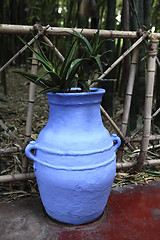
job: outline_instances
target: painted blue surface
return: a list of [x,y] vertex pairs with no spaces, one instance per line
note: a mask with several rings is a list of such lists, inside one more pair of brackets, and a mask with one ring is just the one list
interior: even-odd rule
[[[100,102],[105,91],[102,89],[92,89],[93,91],[85,93],[47,93],[50,107],[48,123],[39,134],[37,141],[33,141],[27,146],[25,151],[27,156],[34,161],[34,167],[37,181],[42,201],[48,215],[59,221],[74,224],[81,224],[92,221],[99,217],[104,211],[115,175],[116,167],[115,151],[119,146],[121,142],[119,138],[114,133],[112,137],[104,127],[101,119],[100,108]],[[35,150],[34,155],[30,150]],[[115,146],[112,141],[116,142]]]

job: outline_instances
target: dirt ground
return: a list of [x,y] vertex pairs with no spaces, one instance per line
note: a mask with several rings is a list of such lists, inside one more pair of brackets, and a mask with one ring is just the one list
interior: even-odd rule
[[[3,88],[0,84],[0,118],[7,127],[18,137],[23,141],[24,141],[28,102],[29,82],[15,73],[12,73],[13,67],[7,69],[6,77],[7,83],[7,95],[3,95]],[[145,168],[142,173],[136,173],[131,170],[125,172],[121,171],[117,173],[113,187],[126,185],[127,184],[135,184],[139,183],[146,184],[151,181],[156,180],[160,180],[160,172],[159,167],[151,167],[149,168]],[[29,180],[25,191],[20,191],[20,182],[0,184],[0,201],[8,201],[13,200],[19,197],[24,197],[30,195],[39,195],[35,180]],[[48,117],[48,104],[46,95],[42,95],[38,94],[38,90],[37,88],[34,110],[34,114],[32,128],[32,132],[31,139],[36,140],[39,133],[42,128],[46,125]],[[13,153],[15,154],[0,155],[0,175],[11,174],[21,173],[21,165],[23,154],[21,153]],[[13,147],[18,145],[10,138],[9,134],[0,127],[0,149],[3,149]],[[114,111],[115,113],[113,119],[119,127],[123,107],[118,98],[114,100]],[[149,150],[148,153],[147,159],[160,159],[160,146],[159,142],[156,142],[154,147]],[[123,161],[133,161],[137,159],[138,153],[139,145],[135,145],[137,150],[131,153],[126,146],[124,153]],[[104,124],[111,134],[116,132],[115,131],[112,126],[107,122]],[[32,161],[29,161],[29,171],[32,171]],[[157,126],[156,129],[157,133],[160,134],[160,130]]]

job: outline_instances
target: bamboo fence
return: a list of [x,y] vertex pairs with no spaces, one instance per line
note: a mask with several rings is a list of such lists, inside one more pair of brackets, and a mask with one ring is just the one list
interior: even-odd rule
[[[123,31],[101,30],[100,35],[101,38],[112,38],[135,39],[135,43],[116,60],[98,79],[102,79],[130,53],[133,51],[130,69],[130,74],[127,88],[121,129],[119,129],[115,122],[110,117],[106,111],[101,107],[101,111],[104,116],[111,124],[121,138],[123,143],[118,153],[117,170],[135,167],[140,172],[143,166],[160,165],[160,159],[146,160],[146,155],[149,143],[149,141],[160,140],[160,135],[150,135],[151,122],[151,118],[155,116],[151,115],[152,109],[152,103],[155,72],[155,62],[159,62],[157,55],[157,43],[160,38],[160,33],[142,32],[140,36],[138,32],[134,31]],[[142,138],[135,138],[132,136],[129,138],[126,137],[126,131],[127,127],[134,83],[137,62],[138,60],[138,50],[140,43],[145,42],[146,38],[150,39],[150,47],[148,51],[149,56],[148,60],[148,64],[146,86],[146,93],[144,113],[144,117],[143,134]],[[54,47],[57,55],[61,61],[65,61],[62,55],[50,41],[47,36],[49,35],[60,36],[69,36],[73,29],[69,28],[60,28],[47,26],[43,28],[41,25],[37,24],[33,26],[26,26],[16,25],[0,24],[0,34],[19,34],[23,35],[26,34],[30,35],[36,31],[36,40],[41,36],[45,43],[51,47]],[[35,85],[31,83],[29,93],[28,108],[26,128],[26,136],[23,144],[7,127],[0,119],[0,124],[3,129],[8,132],[11,138],[18,143],[19,147],[14,147],[6,149],[0,149],[0,155],[5,154],[19,152],[23,152],[26,145],[30,140],[35,94]],[[0,176],[0,182],[23,181],[35,178],[35,174],[33,172],[29,173],[27,172],[28,168],[27,159],[25,156],[22,163],[22,173],[11,175],[4,175]],[[139,153],[138,161],[128,162],[122,162],[123,148],[126,145],[131,151],[135,150],[132,144],[134,142],[141,142]],[[3,66],[0,68],[0,72],[4,70],[7,66],[27,48],[25,46]],[[97,30],[95,29],[83,29],[83,36],[92,37]],[[37,69],[37,62],[32,59],[32,67],[31,69],[32,73],[36,73]],[[35,39],[32,39],[29,44],[33,43]],[[158,109],[155,114],[158,114],[160,110]],[[76,29],[80,33],[82,29]],[[36,48],[36,44],[34,44],[34,48]],[[136,131],[138,132],[142,127]]]

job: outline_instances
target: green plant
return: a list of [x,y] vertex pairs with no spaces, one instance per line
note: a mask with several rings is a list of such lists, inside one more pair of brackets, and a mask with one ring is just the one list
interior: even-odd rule
[[[89,91],[89,85],[94,81],[99,81],[94,79],[92,81],[88,81],[90,73],[92,68],[97,69],[98,72],[103,72],[103,64],[101,61],[101,57],[103,57],[105,53],[101,55],[99,52],[104,42],[99,40],[99,29],[95,34],[93,38],[90,43],[82,34],[83,33],[79,33],[73,29],[73,35],[75,38],[72,44],[64,61],[61,66],[58,66],[58,63],[55,52],[53,47],[53,61],[50,61],[46,56],[44,52],[36,39],[38,50],[39,51],[35,51],[34,48],[29,45],[21,38],[21,40],[31,51],[35,55],[35,59],[41,64],[44,70],[41,74],[37,75],[31,74],[31,73],[18,70],[14,70],[13,72],[21,74],[24,77],[38,85],[43,88],[41,93],[50,92],[65,92],[69,91],[73,87],[80,87],[84,91]],[[74,59],[78,48],[79,41],[84,46],[85,52],[81,58]],[[89,70],[86,71],[85,66],[89,64]]]

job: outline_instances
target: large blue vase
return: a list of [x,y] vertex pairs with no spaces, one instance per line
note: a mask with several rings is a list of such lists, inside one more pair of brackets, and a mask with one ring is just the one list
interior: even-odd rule
[[103,212],[107,202],[115,175],[116,169],[116,157],[115,153],[121,142],[119,138],[114,133],[111,137],[109,133],[104,127],[101,119],[100,108],[100,102],[105,91],[102,89],[91,89],[91,92],[57,93],[47,93],[50,107],[49,118],[47,124],[40,133],[37,140],[30,142],[25,151],[27,156],[34,161],[34,168],[42,202],[47,213],[51,217],[59,221],[76,225],[90,222],[98,218]]

